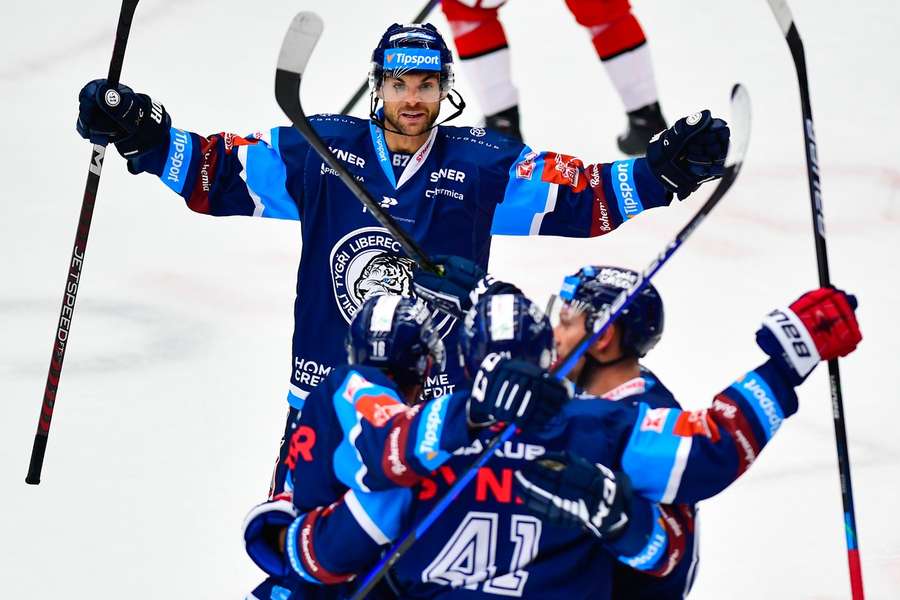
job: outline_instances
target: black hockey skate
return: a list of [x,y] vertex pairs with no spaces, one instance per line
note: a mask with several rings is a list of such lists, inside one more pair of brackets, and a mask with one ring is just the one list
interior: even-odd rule
[[523,141],[520,129],[520,123],[518,105],[514,106],[494,114],[485,117],[485,127],[486,127],[518,141]]
[[628,121],[628,130],[617,138],[618,147],[623,153],[633,156],[644,155],[650,139],[657,133],[667,128],[666,122],[663,116],[658,101],[627,113]]

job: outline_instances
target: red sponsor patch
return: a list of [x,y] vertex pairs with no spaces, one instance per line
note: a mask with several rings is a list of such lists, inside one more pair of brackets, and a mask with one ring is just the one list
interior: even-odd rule
[[202,142],[201,151],[202,156],[199,174],[187,203],[189,208],[193,211],[202,214],[210,214],[210,192],[217,170],[218,154],[216,148],[220,135],[214,135]]
[[361,392],[355,403],[355,409],[368,421],[376,427],[383,427],[393,416],[403,413],[407,410],[407,406],[399,402],[394,396],[384,393],[377,393]]
[[326,516],[332,512],[333,507],[323,508],[319,507],[306,515],[304,520],[301,524],[297,537],[298,554],[306,572],[322,583],[329,585],[339,584],[352,580],[356,575],[351,573],[345,574],[333,573],[324,568],[317,558],[314,546],[315,523],[321,516]]
[[224,139],[224,145],[226,154],[230,154],[234,147],[253,145],[257,144],[262,137],[261,133],[254,134],[255,138],[246,138],[230,133],[223,132],[222,135]]
[[673,429],[673,434],[685,437],[703,436],[709,439],[715,444],[720,438],[718,427],[706,408],[699,411],[687,411],[680,414],[676,420]]
[[582,161],[572,156],[548,152],[544,157],[544,165],[541,179],[545,182],[566,185],[576,192],[582,192],[587,186],[587,181],[584,175],[584,167]]
[[640,431],[652,431],[658,433],[662,433],[670,410],[669,408],[657,408],[655,409],[648,410],[640,426]]

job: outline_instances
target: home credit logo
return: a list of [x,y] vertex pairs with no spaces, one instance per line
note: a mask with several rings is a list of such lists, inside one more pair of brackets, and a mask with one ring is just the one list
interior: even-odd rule
[[432,71],[441,71],[440,50],[408,48],[389,50],[385,51],[383,67],[388,70],[395,69],[408,69]]

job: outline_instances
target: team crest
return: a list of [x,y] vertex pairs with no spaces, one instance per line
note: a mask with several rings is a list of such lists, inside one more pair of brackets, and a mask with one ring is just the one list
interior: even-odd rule
[[369,297],[385,294],[412,296],[411,281],[414,261],[401,255],[402,250],[399,243],[385,229],[377,227],[366,227],[354,231],[341,238],[331,250],[330,263],[335,300],[340,313],[348,323],[359,308]]

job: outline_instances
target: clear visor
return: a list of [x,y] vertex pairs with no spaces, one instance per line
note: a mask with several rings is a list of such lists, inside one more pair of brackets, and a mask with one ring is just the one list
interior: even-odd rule
[[418,102],[433,103],[441,101],[443,97],[443,93],[441,89],[439,76],[434,76],[424,79],[417,77],[395,77],[387,74],[383,77],[379,88],[384,102],[393,102],[404,101],[412,103]]
[[558,295],[552,295],[548,301],[545,312],[554,328],[555,328],[562,322],[569,323],[575,320],[580,320],[581,317],[590,306],[582,302],[565,300]]

